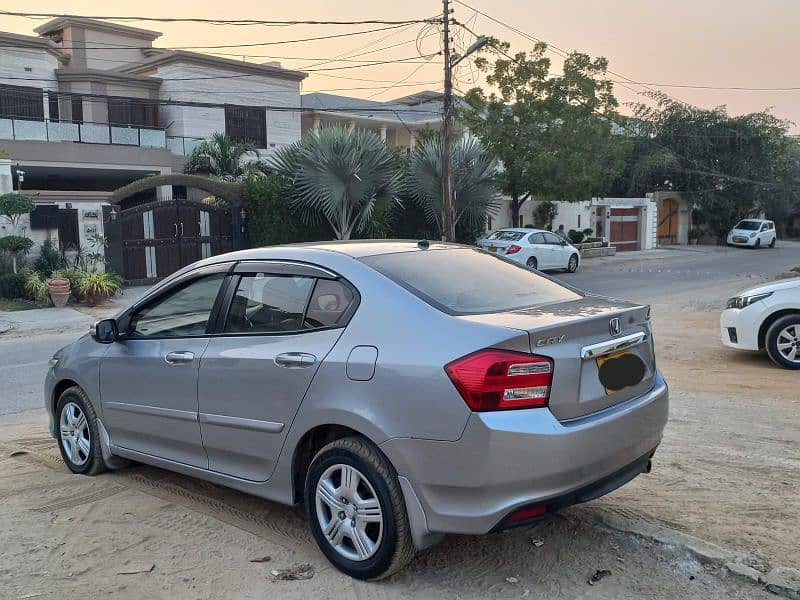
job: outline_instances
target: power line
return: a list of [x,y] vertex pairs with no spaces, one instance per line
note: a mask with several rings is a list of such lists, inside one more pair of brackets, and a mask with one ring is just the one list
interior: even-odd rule
[[[87,45],[71,46],[56,46],[57,49],[64,50],[105,50],[109,51],[120,50],[158,50],[162,49],[166,50],[221,49],[234,48],[255,47],[298,43],[355,36],[389,30],[397,29],[408,26],[404,24],[402,25],[394,25],[366,30],[321,36],[278,41],[238,44],[196,46],[179,46],[162,48],[149,46],[91,46]],[[5,44],[0,47],[15,48],[15,44]]]
[[349,25],[372,24],[386,24],[399,25],[423,23],[431,22],[430,19],[396,20],[373,19],[348,21],[338,20],[273,20],[251,19],[217,19],[193,17],[163,17],[96,15],[81,15],[65,13],[41,13],[0,10],[0,15],[40,19],[64,18],[121,21],[159,22],[166,23],[199,23],[215,25],[235,25],[240,26],[263,25]]
[[[657,83],[651,83],[634,81],[630,81],[630,83],[646,86],[679,88],[692,89],[717,90],[724,91],[759,91],[772,92],[795,91],[800,91],[800,86],[774,87],[756,87],[734,86],[720,86],[693,84],[679,84]],[[619,81],[611,80],[616,83],[620,83]]]

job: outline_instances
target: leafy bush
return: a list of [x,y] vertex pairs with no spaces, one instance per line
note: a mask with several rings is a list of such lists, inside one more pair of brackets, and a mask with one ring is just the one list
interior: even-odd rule
[[571,229],[566,233],[571,243],[575,244],[579,244],[584,240],[585,236],[584,232],[573,229]]
[[49,292],[48,285],[44,280],[42,276],[39,272],[34,270],[27,273],[25,283],[25,290],[29,297],[38,303],[45,304],[49,303]]
[[54,271],[63,268],[64,262],[57,245],[48,239],[42,245],[40,255],[34,263],[34,269],[40,273],[46,278],[51,276]]
[[7,298],[25,298],[26,296],[25,286],[26,282],[26,276],[21,273],[4,273],[0,275],[0,297]]
[[248,216],[251,245],[260,246],[309,241],[330,240],[335,237],[327,221],[314,225],[305,225],[298,216],[292,213],[289,205],[291,181],[281,175],[272,174],[262,177],[252,177],[245,180],[244,201]]
[[17,273],[17,260],[19,256],[23,256],[28,254],[34,245],[33,240],[23,236],[11,235],[0,238],[0,250],[9,254],[12,259],[13,271]]
[[83,274],[78,283],[77,287],[82,296],[86,298],[90,304],[95,304],[97,301],[102,300],[111,296],[121,289],[118,276],[113,273],[98,273],[91,272]]
[[595,231],[591,228],[586,228],[582,230],[585,237],[586,238],[592,237],[594,232]]

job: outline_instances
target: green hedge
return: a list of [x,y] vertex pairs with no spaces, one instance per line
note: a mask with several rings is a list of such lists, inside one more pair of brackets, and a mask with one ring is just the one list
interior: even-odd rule
[[27,296],[25,289],[26,275],[19,273],[4,273],[0,275],[0,297],[7,298],[26,298]]
[[290,183],[286,178],[276,174],[271,174],[263,177],[251,178],[246,181],[243,197],[248,216],[251,246],[263,246],[299,242],[329,240],[334,239],[334,234],[326,221],[312,226],[304,224],[300,218],[292,213],[289,207],[287,189]]

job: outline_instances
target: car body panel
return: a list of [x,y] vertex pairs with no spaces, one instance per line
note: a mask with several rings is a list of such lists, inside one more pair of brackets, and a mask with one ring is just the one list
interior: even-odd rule
[[[593,360],[581,364],[581,347],[642,331],[647,342],[636,348],[648,360],[653,344],[644,306],[587,296],[576,301],[498,313],[463,316],[448,315],[357,258],[399,252],[447,252],[454,245],[383,241],[288,246],[247,250],[205,259],[172,275],[117,317],[122,324],[139,307],[201,268],[212,267],[228,271],[239,261],[282,261],[293,264],[316,265],[347,280],[360,294],[360,304],[345,327],[287,335],[232,336],[214,331],[194,339],[205,347],[182,373],[183,382],[136,366],[132,372],[141,382],[124,390],[111,379],[124,358],[135,358],[137,353],[157,358],[169,349],[165,343],[144,352],[127,341],[102,344],[88,336],[58,354],[63,358],[47,377],[45,394],[51,416],[54,386],[67,374],[84,387],[108,434],[107,450],[113,454],[184,473],[283,503],[297,502],[295,466],[300,442],[315,428],[335,425],[351,429],[380,446],[400,474],[418,546],[422,547],[424,535],[442,532],[486,532],[513,507],[573,490],[612,474],[657,447],[667,417],[667,389],[654,367],[640,385],[616,396],[591,387],[596,374],[580,374]],[[552,356],[556,364],[551,407],[473,414],[444,370],[444,365],[485,347]],[[146,431],[145,423],[125,423],[107,408],[114,403],[149,405],[153,385],[169,410],[195,412],[195,423],[213,464],[208,465],[187,450],[187,430],[173,428],[173,418],[151,426],[159,431],[137,447],[133,427]],[[318,357],[314,368],[297,375],[274,366],[275,355],[284,352],[304,352]],[[370,377],[348,377],[348,360],[356,348],[370,348]],[[537,346],[538,340],[556,337],[560,329],[566,341]],[[621,328],[616,334],[608,329],[611,318],[620,318]],[[112,375],[101,386],[97,376],[106,369]]]

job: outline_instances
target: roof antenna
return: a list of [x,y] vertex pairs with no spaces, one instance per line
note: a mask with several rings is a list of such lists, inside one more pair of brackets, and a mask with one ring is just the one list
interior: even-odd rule
[[420,249],[425,250],[429,249],[430,245],[430,242],[426,239],[424,239],[419,241],[417,245]]

